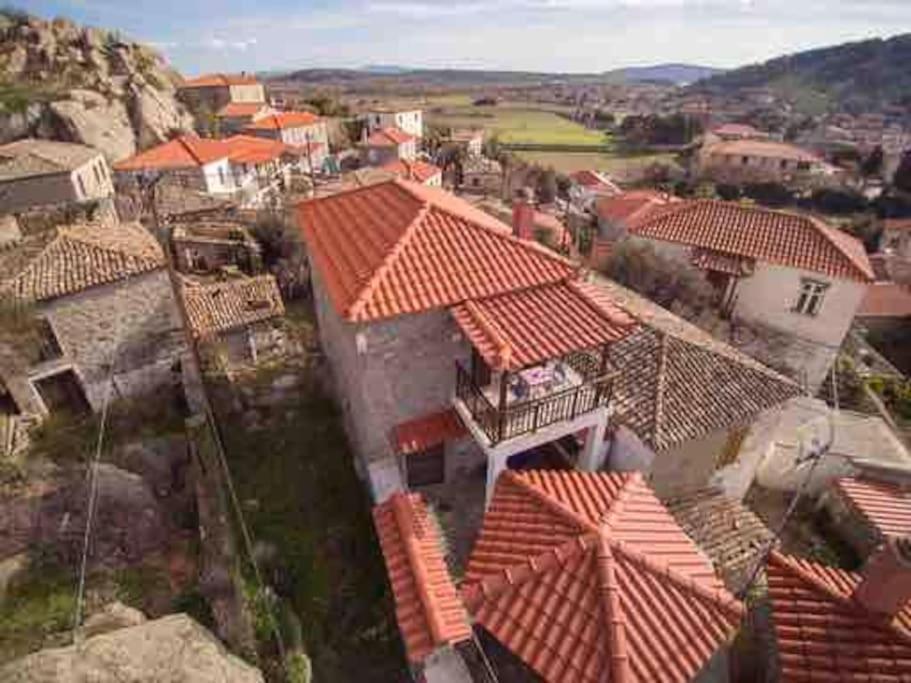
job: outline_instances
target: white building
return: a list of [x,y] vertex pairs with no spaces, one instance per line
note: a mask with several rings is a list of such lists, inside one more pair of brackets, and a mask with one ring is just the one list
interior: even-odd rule
[[362,144],[365,161],[368,165],[381,166],[399,160],[411,161],[417,157],[417,141],[414,136],[398,128],[383,128],[369,135]]
[[371,109],[366,116],[367,131],[368,135],[385,128],[398,128],[417,138],[423,138],[423,119],[422,110],[418,109],[412,110],[383,109]]
[[0,146],[0,213],[9,213],[37,206],[90,201],[112,196],[114,191],[110,170],[104,156],[96,149],[83,145],[36,139],[25,139]]
[[785,367],[814,389],[820,385],[831,365],[875,274],[861,242],[815,217],[725,202],[704,200],[677,202],[618,227],[622,236],[648,244],[663,256],[703,272],[707,281],[715,288],[720,313],[751,325],[767,334],[744,348],[777,367]]

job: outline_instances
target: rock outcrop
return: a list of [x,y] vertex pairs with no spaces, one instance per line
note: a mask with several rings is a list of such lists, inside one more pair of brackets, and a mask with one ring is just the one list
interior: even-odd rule
[[143,148],[165,141],[176,131],[192,132],[193,118],[175,96],[180,77],[157,52],[147,46],[124,39],[114,33],[91,27],[83,27],[64,19],[49,21],[8,12],[0,15],[0,142],[32,135],[88,144],[102,150],[110,161],[117,161]]
[[0,668],[0,680],[10,683],[114,683],[123,681],[156,683],[166,681],[180,681],[186,683],[263,683],[263,677],[260,671],[228,652],[210,632],[185,614],[175,614],[89,637],[78,645],[39,651]]

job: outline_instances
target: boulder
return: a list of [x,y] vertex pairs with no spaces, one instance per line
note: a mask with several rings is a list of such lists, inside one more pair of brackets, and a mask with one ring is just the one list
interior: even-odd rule
[[89,638],[77,645],[43,650],[0,667],[0,679],[6,683],[115,683],[125,681],[136,683],[171,681],[185,683],[263,683],[262,672],[232,654],[206,629],[185,614],[176,614]]
[[102,611],[92,615],[85,621],[81,628],[81,636],[86,639],[98,635],[115,631],[124,628],[135,626],[146,622],[146,617],[140,610],[127,606],[118,601],[106,605]]
[[111,100],[94,91],[77,89],[70,92],[70,98],[51,103],[52,125],[59,132],[59,139],[84,144],[98,148],[112,163],[130,156],[136,152],[136,137],[124,102],[115,99]]
[[189,113],[177,102],[172,93],[166,94],[150,86],[134,87],[130,100],[131,102],[132,121],[138,147],[143,148],[164,142],[168,139],[172,130],[192,130],[193,120]]

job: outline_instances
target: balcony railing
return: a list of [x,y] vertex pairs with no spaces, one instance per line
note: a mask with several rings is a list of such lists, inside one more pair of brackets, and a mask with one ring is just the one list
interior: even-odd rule
[[[584,379],[582,384],[554,392],[537,398],[510,404],[501,409],[492,404],[484,392],[475,382],[468,371],[457,362],[456,396],[463,402],[475,421],[493,445],[512,438],[533,432],[561,421],[572,420],[599,407],[608,405],[611,397],[614,372],[593,378],[588,372],[582,373]],[[574,358],[571,364],[575,367],[580,358]]]

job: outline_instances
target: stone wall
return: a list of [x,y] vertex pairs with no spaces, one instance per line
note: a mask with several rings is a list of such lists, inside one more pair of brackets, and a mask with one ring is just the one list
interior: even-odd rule
[[[111,284],[92,288],[38,306],[37,313],[47,318],[63,351],[63,358],[51,362],[58,366],[73,365],[82,380],[89,403],[97,410],[103,402],[106,382],[117,338],[118,324],[120,329],[114,386],[118,397],[144,394],[172,381],[172,367],[185,347],[179,314],[166,271],[162,269]],[[29,377],[48,373],[52,368],[45,364],[30,368]]]

